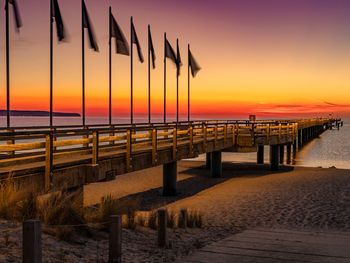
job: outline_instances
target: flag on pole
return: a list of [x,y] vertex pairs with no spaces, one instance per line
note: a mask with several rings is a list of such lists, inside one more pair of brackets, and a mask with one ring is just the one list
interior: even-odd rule
[[168,58],[172,60],[175,65],[177,65],[177,58],[174,50],[171,45],[167,39],[165,39],[165,54],[166,58]]
[[195,77],[197,73],[201,70],[201,67],[200,67],[195,59],[192,54],[190,50],[189,51],[189,61],[188,61],[192,76]]
[[16,27],[16,31],[18,32],[20,27],[22,27],[22,23],[20,13],[18,8],[17,1],[15,0],[8,0],[9,3],[12,4],[13,8],[15,23]]
[[52,8],[53,6],[52,13],[52,18],[54,18],[56,23],[56,28],[58,40],[60,41],[64,40],[66,36],[65,31],[64,25],[60,10],[59,5],[57,0],[52,0]]
[[177,40],[177,56],[176,61],[177,71],[178,77],[180,74],[180,69],[183,64],[182,63],[180,52],[179,43]]
[[83,27],[88,29],[88,33],[89,39],[90,48],[94,49],[94,51],[98,52],[99,50],[99,49],[94,32],[91,21],[90,20],[86,6],[84,0],[83,2]]
[[155,61],[156,59],[155,52],[153,44],[152,37],[150,29],[149,29],[148,33],[149,49],[151,56],[152,62],[152,66],[154,70],[155,68]]
[[131,45],[134,44],[136,44],[137,48],[138,56],[141,63],[145,62],[144,61],[144,60],[141,48],[135,28],[133,22],[131,22],[131,41],[132,41]]
[[116,39],[116,53],[128,56],[130,55],[129,45],[127,41],[123,32],[118,24],[115,19],[112,13],[111,14],[111,20],[110,18],[111,26],[111,37]]

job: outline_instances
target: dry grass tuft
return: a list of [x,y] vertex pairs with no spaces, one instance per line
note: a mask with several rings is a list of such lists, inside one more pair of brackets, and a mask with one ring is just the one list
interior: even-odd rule
[[196,228],[194,227],[201,228],[203,225],[203,215],[198,211],[190,211],[189,213],[188,211],[187,226],[187,227],[192,228]]
[[167,211],[167,226],[168,228],[172,228],[173,229],[177,227],[177,217],[178,217],[176,212],[174,211]]
[[155,210],[151,211],[150,212],[148,218],[148,227],[154,230],[157,230],[157,211],[153,211]]
[[16,220],[21,221],[29,219],[32,219],[36,217],[37,209],[37,203],[36,201],[37,197],[34,192],[30,187],[27,188],[28,190],[17,191],[14,183],[13,176],[10,176],[9,178],[0,182],[0,217],[10,220]]

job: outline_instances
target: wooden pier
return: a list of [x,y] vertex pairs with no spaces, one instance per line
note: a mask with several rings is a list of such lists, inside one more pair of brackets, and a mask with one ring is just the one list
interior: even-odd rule
[[164,182],[164,195],[171,195],[176,194],[176,161],[183,159],[194,158],[201,154],[206,153],[209,168],[213,177],[220,177],[222,172],[221,165],[221,152],[257,152],[257,163],[264,163],[264,146],[270,146],[270,161],[272,170],[278,170],[279,166],[284,160],[285,146],[287,151],[287,158],[286,163],[290,163],[293,155],[306,143],[331,127],[341,125],[341,119],[332,119],[318,118],[303,120],[254,121],[204,121],[157,124],[113,125],[71,126],[51,127],[21,127],[9,129],[0,128],[0,180],[4,181],[10,178],[19,189],[31,185],[41,192],[47,192],[80,187],[86,184],[113,179],[118,175],[164,164],[163,174]]

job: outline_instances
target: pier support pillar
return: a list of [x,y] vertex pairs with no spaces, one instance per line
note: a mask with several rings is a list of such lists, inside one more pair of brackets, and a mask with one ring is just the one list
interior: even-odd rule
[[211,153],[206,153],[206,169],[209,169],[207,170],[211,169]]
[[284,158],[285,148],[283,144],[281,145],[279,145],[279,152],[280,150],[279,155],[279,160],[280,164],[284,164]]
[[286,148],[287,150],[287,157],[286,162],[287,164],[291,164],[292,160],[292,146],[291,144],[287,144]]
[[264,164],[264,145],[258,145],[257,148],[257,164]]
[[271,145],[270,148],[270,169],[273,171],[278,171],[279,169],[279,145]]
[[293,146],[293,158],[295,158],[297,153],[297,145],[296,141],[294,141]]
[[177,193],[177,161],[169,163],[163,165],[163,196],[175,196]]
[[211,176],[214,178],[218,178],[222,177],[222,155],[221,151],[216,151],[211,153]]

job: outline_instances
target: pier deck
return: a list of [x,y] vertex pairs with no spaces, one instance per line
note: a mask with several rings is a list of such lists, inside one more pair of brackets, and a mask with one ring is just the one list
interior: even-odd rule
[[8,129],[0,128],[0,180],[12,179],[19,187],[32,184],[40,191],[47,192],[64,188],[75,188],[89,183],[113,179],[117,175],[178,161],[178,160],[197,157],[199,154],[226,151],[239,152],[255,152],[261,146],[267,145],[272,146],[286,145],[295,150],[330,127],[335,123],[339,124],[341,120],[333,119],[307,119],[309,120],[249,121],[204,121],[158,124],[116,125],[112,126],[102,125],[97,125],[81,127],[77,126],[53,127],[23,127]]

